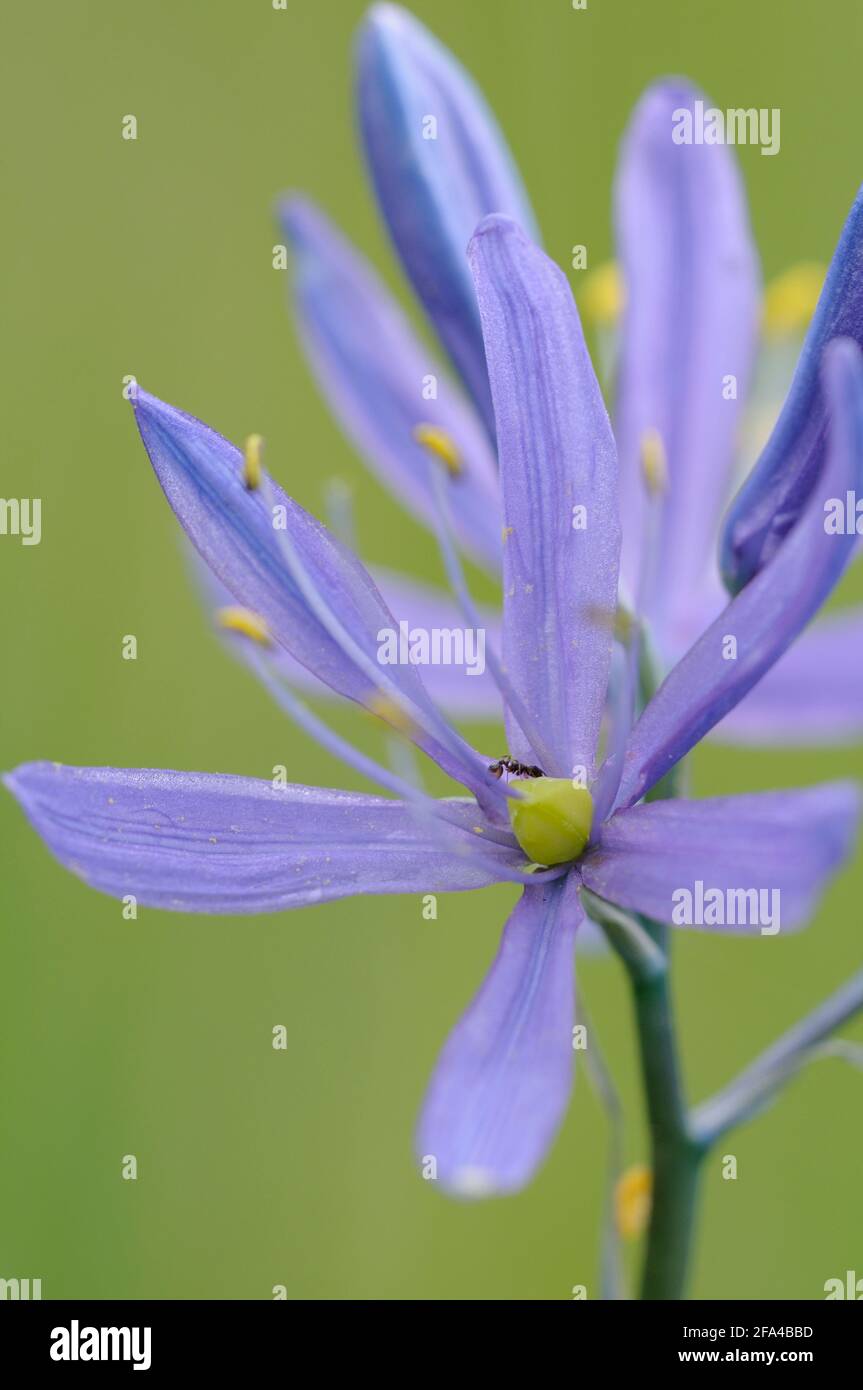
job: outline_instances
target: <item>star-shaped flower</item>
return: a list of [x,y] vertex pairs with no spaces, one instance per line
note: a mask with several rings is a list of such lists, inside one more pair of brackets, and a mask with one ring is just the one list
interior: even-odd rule
[[[202,423],[139,390],[134,406],[141,435],[166,497],[195,549],[240,606],[234,625],[272,683],[278,678],[267,658],[272,643],[338,694],[387,719],[467,790],[468,795],[435,800],[345,749],[352,762],[401,794],[395,799],[219,775],[29,764],[5,779],[55,856],[95,888],[157,907],[212,914],[275,911],[350,895],[475,889],[504,880],[525,886],[485,982],[443,1050],[420,1122],[418,1148],[446,1189],[466,1195],[513,1191],[530,1179],[560,1121],[572,1086],[573,944],[584,919],[582,889],[660,922],[673,922],[676,895],[701,883],[715,889],[779,892],[785,929],[803,923],[825,882],[849,850],[859,812],[856,787],[847,784],[701,801],[645,801],[657,784],[771,667],[831,591],[850,555],[855,538],[826,532],[822,500],[858,485],[863,453],[863,358],[853,341],[830,345],[823,367],[829,446],[806,503],[774,552],[665,679],[630,730],[631,705],[619,701],[605,759],[597,757],[614,647],[620,542],[616,447],[566,277],[511,219],[497,214],[480,222],[469,251],[494,410],[504,526],[502,668],[498,670],[511,758],[542,770],[543,777],[502,776],[440,715],[414,664],[381,665],[378,638],[395,621],[372,578],[353,552],[281,490],[262,467],[256,445],[244,454]],[[736,659],[723,656],[727,634],[736,637]]]

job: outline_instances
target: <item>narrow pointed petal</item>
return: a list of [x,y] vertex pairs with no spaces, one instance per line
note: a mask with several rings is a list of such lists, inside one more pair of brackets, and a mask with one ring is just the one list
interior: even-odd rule
[[437,1181],[450,1194],[467,1197],[505,1194],[523,1188],[543,1160],[565,1113],[572,1085],[574,1002],[573,953],[576,929],[583,917],[575,874],[541,889],[527,888],[505,927],[498,954],[482,987],[447,1041],[437,1064],[418,1127],[417,1150],[422,1162],[435,1159]]
[[766,565],[799,516],[822,469],[829,444],[829,407],[821,366],[825,346],[837,337],[849,337],[863,347],[863,276],[859,273],[863,249],[863,189],[859,190],[836,248],[814,317],[806,337],[787,399],[766,447],[733,502],[724,527],[721,560],[723,575],[730,592],[736,592]]
[[118,899],[131,894],[143,905],[192,913],[265,913],[360,894],[454,891],[480,887],[495,881],[494,865],[521,866],[520,852],[483,840],[481,862],[474,858],[474,845],[485,822],[474,802],[453,800],[446,804],[464,823],[463,831],[448,823],[430,824],[402,802],[337,790],[288,785],[235,776],[167,771],[67,767],[48,762],[25,764],[4,779],[56,859],[90,886]]
[[525,190],[495,118],[473,80],[445,47],[407,11],[393,4],[375,4],[360,29],[357,53],[357,94],[360,126],[367,160],[378,201],[406,273],[486,422],[491,426],[491,408],[479,320],[464,251],[481,217],[496,211],[511,215],[538,237]]
[[828,615],[805,631],[766,675],[714,730],[712,737],[722,742],[761,745],[826,745],[859,739],[863,733],[863,607]]
[[[241,451],[197,419],[163,403],[139,388],[134,403],[139,431],[165,495],[195,548],[238,602],[262,617],[274,639],[335,692],[374,710],[391,680],[418,714],[410,729],[415,741],[449,773],[484,797],[488,780],[482,760],[457,735],[448,733],[445,745],[427,731],[440,722],[415,667],[408,664],[380,666],[378,633],[395,628],[394,620],[367,571],[353,553],[269,479],[251,492],[244,484]],[[357,656],[346,651],[311,609],[292,574],[279,545],[278,520],[324,604],[350,638]],[[375,667],[381,671],[380,685],[375,684]]]
[[[618,905],[666,923],[769,935],[801,925],[814,911],[821,893],[853,848],[860,814],[860,791],[854,783],[842,782],[804,789],[695,801],[676,799],[658,801],[616,813],[603,828],[599,845],[581,861],[584,882],[592,891]],[[714,922],[704,897],[708,890],[719,890],[725,901]],[[686,894],[690,894],[692,911],[686,912]],[[700,914],[697,907],[699,899],[706,905]]]
[[658,430],[667,458],[669,481],[661,522],[662,580],[648,605],[652,623],[673,625],[686,613],[712,565],[721,512],[727,500],[742,408],[746,401],[759,322],[759,272],[742,181],[732,152],[725,145],[677,144],[673,138],[676,112],[691,111],[700,94],[686,82],[671,78],[650,87],[637,106],[622,147],[616,186],[617,241],[626,294],[617,390],[616,434],[620,458],[625,580],[631,593],[637,589],[646,496],[640,460],[642,438],[647,431]]
[[[584,767],[591,777],[608,680],[617,594],[620,530],[617,503],[617,464],[613,437],[566,277],[509,219],[494,216],[481,223],[469,252],[477,289],[495,408],[505,523],[503,661],[509,677],[547,740],[557,765],[544,771],[569,776],[574,766]],[[536,761],[512,718],[507,725],[511,751],[522,760]]]
[[670,673],[635,725],[626,752],[618,802],[623,805],[633,804],[722,719],[773,666],[827,598],[845,568],[856,542],[855,534],[830,534],[826,528],[825,505],[860,487],[863,470],[863,356],[855,343],[845,338],[830,345],[825,356],[825,384],[830,407],[830,450],[826,467],[798,521],[767,565],[731,602]]
[[474,558],[496,573],[500,562],[501,534],[500,506],[496,464],[486,432],[473,410],[450,383],[432,353],[419,340],[385,287],[318,209],[304,199],[285,200],[280,207],[281,223],[294,255],[294,299],[301,336],[316,378],[336,417],[369,466],[426,527],[434,512],[427,450],[413,437],[417,425],[431,424],[451,437],[460,458],[460,473],[449,481],[450,508],[459,541]]

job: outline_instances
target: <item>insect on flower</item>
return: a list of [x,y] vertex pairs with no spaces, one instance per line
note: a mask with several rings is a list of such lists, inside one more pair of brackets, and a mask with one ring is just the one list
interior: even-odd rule
[[537,766],[523,763],[507,755],[498,760],[490,765],[488,771],[499,780],[505,771],[515,777],[526,777],[537,778],[545,775],[542,769]]

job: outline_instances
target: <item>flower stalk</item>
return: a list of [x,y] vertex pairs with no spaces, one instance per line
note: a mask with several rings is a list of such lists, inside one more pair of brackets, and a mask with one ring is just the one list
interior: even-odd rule
[[[701,1159],[705,1152],[691,1131],[682,1079],[666,956],[666,968],[647,979],[626,964],[630,976],[648,1123],[650,1132],[653,1196],[641,1290],[641,1299],[674,1300],[684,1296],[693,1236]],[[652,923],[659,943],[667,930]]]
[[592,894],[587,894],[590,916],[599,923],[625,966],[631,987],[650,1140],[653,1194],[640,1294],[642,1300],[679,1300],[685,1297],[696,1222],[702,1162],[713,1145],[734,1128],[752,1118],[774,1100],[779,1090],[810,1062],[824,1056],[837,1056],[861,1066],[863,1049],[828,1041],[838,1028],[863,1011],[863,970],[857,972],[814,1010],[781,1036],[720,1092],[691,1111],[686,1103],[671,993],[667,926],[645,920],[644,925]]

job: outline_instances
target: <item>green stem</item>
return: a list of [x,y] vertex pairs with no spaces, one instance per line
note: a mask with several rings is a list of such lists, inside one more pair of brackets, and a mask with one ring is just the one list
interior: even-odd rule
[[647,980],[665,972],[667,967],[666,956],[653,937],[636,917],[583,887],[581,891],[583,905],[589,917],[602,928],[609,943],[621,958],[631,975],[636,978]]
[[[653,1195],[641,1292],[644,1300],[677,1300],[684,1296],[692,1240],[701,1161],[704,1151],[690,1131],[680,1069],[667,969],[649,980],[630,973],[651,1144]],[[651,935],[664,947],[665,928],[651,922]]]
[[[642,1300],[678,1300],[684,1297],[693,1237],[701,1164],[705,1149],[691,1129],[682,1081],[669,978],[669,932],[666,926],[646,918],[639,919],[662,962],[658,970],[654,958],[647,969],[647,953],[637,951],[632,937],[616,947],[630,976],[650,1137],[653,1191],[641,1290]],[[659,672],[647,631],[639,631],[639,682],[642,705],[648,704],[659,684]],[[677,763],[647,792],[647,802],[678,797],[685,772],[683,763]]]

